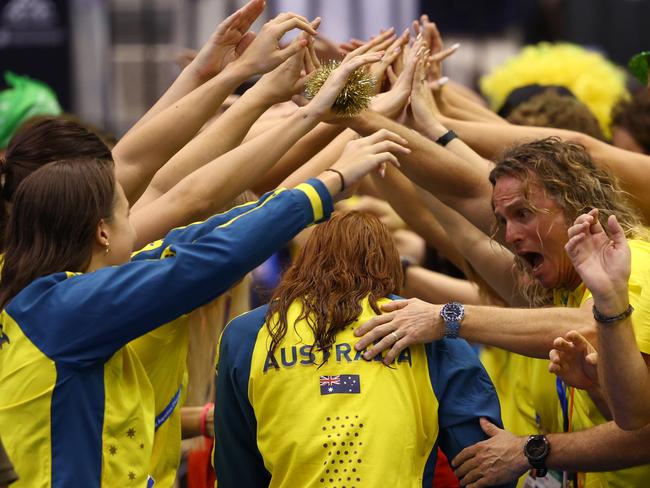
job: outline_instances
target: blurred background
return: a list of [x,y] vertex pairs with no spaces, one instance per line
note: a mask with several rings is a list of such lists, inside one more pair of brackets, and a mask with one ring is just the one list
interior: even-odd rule
[[[64,110],[76,113],[84,120],[120,135],[150,107],[181,70],[175,61],[182,49],[199,47],[224,17],[246,2],[238,0],[0,0],[0,73],[9,70],[47,82],[56,92]],[[463,47],[445,64],[446,75],[470,86],[476,86],[480,76],[516,53],[522,45],[542,41],[571,41],[601,52],[619,64],[625,64],[632,55],[650,46],[650,30],[643,26],[650,17],[650,0],[267,0],[266,19],[288,10],[313,18],[318,15],[324,17],[320,33],[335,41],[342,42],[354,37],[364,40],[390,25],[403,30],[421,13],[427,13],[438,25],[446,43],[461,42]]]

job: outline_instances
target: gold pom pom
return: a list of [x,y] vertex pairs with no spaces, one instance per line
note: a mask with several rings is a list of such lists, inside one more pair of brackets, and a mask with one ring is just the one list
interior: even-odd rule
[[[375,80],[366,66],[362,66],[354,71],[348,78],[348,80],[336,99],[332,107],[333,112],[339,115],[346,116],[352,116],[357,114],[368,108],[372,97],[375,93]],[[315,71],[307,82],[305,88],[306,98],[313,99],[334,70],[341,64],[336,61],[330,61]]]

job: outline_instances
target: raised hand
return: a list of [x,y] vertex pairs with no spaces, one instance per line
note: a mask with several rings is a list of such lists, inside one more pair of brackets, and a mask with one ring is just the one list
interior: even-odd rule
[[255,38],[255,33],[248,31],[252,25],[263,11],[265,6],[265,0],[250,0],[247,4],[231,15],[220,24],[201,49],[193,57],[189,64],[201,79],[206,80],[216,76],[228,63],[237,60]]
[[412,83],[410,98],[410,104],[415,128],[421,131],[425,131],[426,129],[438,124],[437,116],[440,114],[427,81],[425,67],[426,61],[425,57],[421,55],[418,61]]
[[592,292],[595,304],[599,311],[607,315],[615,315],[624,311],[627,306],[627,285],[631,270],[631,256],[629,247],[623,230],[615,216],[610,216],[607,222],[609,236],[605,231],[599,221],[599,214],[597,209],[593,209],[587,214],[580,215],[568,231],[569,240],[566,245],[565,249],[575,268],[588,289]]
[[280,48],[280,41],[287,32],[297,28],[313,36],[317,34],[316,28],[320,25],[320,17],[310,23],[306,18],[292,13],[282,13],[264,25],[253,41],[239,56],[237,62],[249,75],[266,73],[274,69],[302,49],[307,46],[308,41],[302,37],[298,42],[293,42],[284,48]]
[[[251,88],[268,105],[272,105],[290,100],[295,95],[299,93],[303,90],[307,76],[304,70],[304,60],[307,55],[306,48],[302,48],[287,60],[272,71],[266,74]],[[299,38],[293,43],[300,43]]]
[[424,41],[429,48],[430,52],[427,60],[426,67],[427,78],[429,82],[435,82],[442,77],[442,61],[453,54],[459,48],[460,44],[455,44],[444,50],[444,45],[439,31],[435,23],[431,22],[427,15],[420,16],[420,22],[414,21],[413,26],[415,31]]
[[[424,50],[424,43],[418,40],[408,52],[404,68],[393,84],[392,88],[388,91],[375,96],[371,105],[372,109],[389,118],[396,118],[402,113],[408,102],[411,93],[417,66],[419,58]],[[385,59],[388,55],[388,51],[384,57]],[[383,58],[382,60],[379,64],[384,62]]]
[[367,64],[379,62],[383,56],[383,52],[369,52],[373,47],[372,43],[368,43],[348,54],[337,68],[332,72],[315,97],[308,103],[304,98],[298,97],[294,99],[301,105],[306,105],[303,110],[306,115],[317,118],[320,120],[334,120],[339,117],[331,111],[332,106],[347,81],[348,77],[357,69]]
[[553,344],[554,348],[550,351],[549,356],[550,360],[549,369],[551,373],[555,374],[568,385],[577,388],[585,390],[590,390],[598,386],[598,374],[597,370],[598,354],[592,345],[579,333],[575,331],[571,331],[566,334],[564,338],[560,337],[556,338]]
[[[371,68],[371,72],[376,81],[376,93],[380,92],[385,79],[387,75],[387,70],[395,61],[400,54],[404,46],[408,44],[409,38],[409,31],[405,30],[401,36],[395,39],[391,36],[385,41],[377,45],[375,50],[385,50],[385,55],[379,63],[374,64]],[[393,41],[386,45],[387,41],[392,40]],[[385,37],[386,33],[383,34]]]
[[405,147],[407,141],[398,135],[385,129],[381,129],[370,136],[354,140],[348,143],[340,158],[331,168],[338,170],[343,175],[346,189],[351,187],[373,170],[377,170],[382,174],[388,162],[398,168],[399,164],[396,154],[406,154],[411,151]]

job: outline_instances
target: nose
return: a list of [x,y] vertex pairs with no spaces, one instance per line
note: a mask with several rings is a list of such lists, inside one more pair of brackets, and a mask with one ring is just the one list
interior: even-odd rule
[[505,226],[504,239],[507,244],[514,244],[522,239],[520,226],[512,222],[506,221]]

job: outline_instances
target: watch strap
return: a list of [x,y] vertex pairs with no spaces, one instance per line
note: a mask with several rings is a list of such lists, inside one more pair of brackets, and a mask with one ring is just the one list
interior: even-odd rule
[[456,339],[459,337],[460,325],[460,321],[445,321],[445,338],[452,339]]

